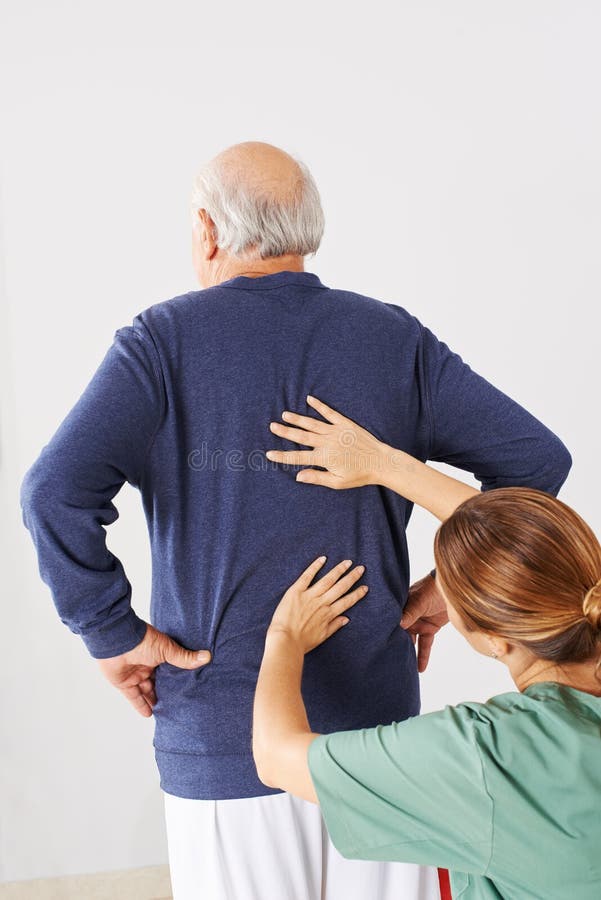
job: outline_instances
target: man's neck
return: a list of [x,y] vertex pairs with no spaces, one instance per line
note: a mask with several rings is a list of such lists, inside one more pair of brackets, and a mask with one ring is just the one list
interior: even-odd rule
[[260,277],[284,271],[291,271],[300,272],[304,271],[304,257],[295,255],[286,255],[278,257],[265,259],[258,258],[244,259],[236,259],[228,258],[223,260],[216,270],[212,281],[214,285],[242,276],[253,278]]

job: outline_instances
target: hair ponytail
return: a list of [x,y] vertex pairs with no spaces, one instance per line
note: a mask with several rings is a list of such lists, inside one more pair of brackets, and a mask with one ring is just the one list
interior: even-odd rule
[[584,616],[590,624],[593,629],[601,630],[601,579],[591,588],[590,588],[585,596],[583,604],[583,612]]
[[594,658],[601,653],[601,546],[592,530],[573,509],[550,494],[532,488],[508,487],[482,492],[464,501],[436,532],[434,547],[437,576],[448,599],[469,629],[487,631],[524,646],[537,656],[557,663],[578,662]]

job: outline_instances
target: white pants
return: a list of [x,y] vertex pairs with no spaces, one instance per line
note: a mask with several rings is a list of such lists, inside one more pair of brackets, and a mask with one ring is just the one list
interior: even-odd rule
[[336,849],[329,838],[319,806],[294,796],[287,792],[243,799],[211,800],[184,799],[164,792],[164,798],[173,900],[439,900],[440,894],[436,869],[395,862],[382,862],[346,859]]

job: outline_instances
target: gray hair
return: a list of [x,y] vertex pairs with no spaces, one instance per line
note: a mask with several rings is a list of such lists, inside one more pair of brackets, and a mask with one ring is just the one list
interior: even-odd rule
[[292,196],[281,197],[252,190],[239,179],[234,179],[225,174],[217,159],[205,165],[194,180],[191,199],[191,214],[196,222],[198,209],[205,209],[213,221],[216,229],[215,239],[218,247],[235,256],[242,256],[250,252],[262,259],[290,254],[304,256],[315,253],[319,247],[324,231],[324,217],[319,194],[315,181],[306,165],[295,158],[299,168],[299,178]]

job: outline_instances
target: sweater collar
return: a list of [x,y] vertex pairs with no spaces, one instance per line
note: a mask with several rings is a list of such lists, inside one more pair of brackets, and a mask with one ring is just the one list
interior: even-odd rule
[[238,276],[221,283],[217,287],[223,287],[247,290],[262,290],[286,286],[296,286],[308,288],[325,288],[317,274],[304,271],[289,271],[285,270],[258,277]]

